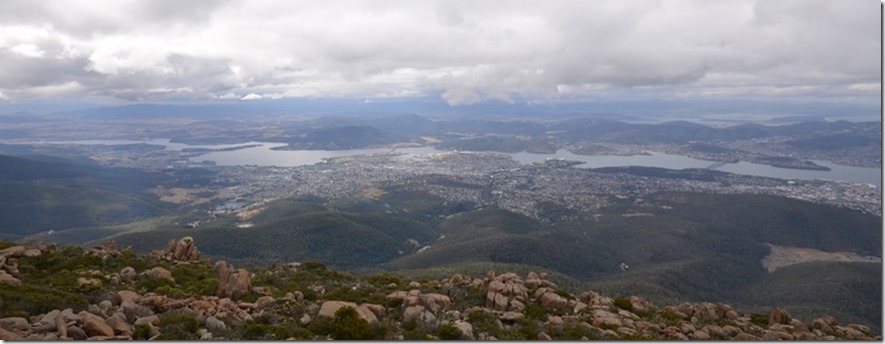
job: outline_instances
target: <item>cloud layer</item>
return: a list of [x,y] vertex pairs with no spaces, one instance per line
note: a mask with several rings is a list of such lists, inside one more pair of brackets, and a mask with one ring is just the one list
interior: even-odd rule
[[606,1],[269,1],[193,1],[155,0],[79,1],[6,0],[0,3],[0,101],[94,97],[108,97],[139,101],[230,99],[248,100],[290,97],[400,97],[437,95],[452,105],[477,103],[489,100],[540,102],[611,97],[831,97],[841,99],[878,99],[880,92],[880,3],[873,0],[769,0],[747,1],[668,0]]

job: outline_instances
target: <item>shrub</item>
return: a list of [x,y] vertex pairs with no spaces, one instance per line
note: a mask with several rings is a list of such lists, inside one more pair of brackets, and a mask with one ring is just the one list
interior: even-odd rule
[[560,289],[556,289],[555,291],[554,289],[554,293],[568,300],[574,300],[575,298],[572,294],[564,290]]
[[199,323],[196,318],[186,314],[168,312],[160,315],[160,329],[161,335],[156,339],[161,340],[196,340],[200,338],[197,335],[199,328]]
[[331,334],[334,339],[339,340],[363,340],[372,338],[373,330],[366,320],[360,318],[357,312],[354,308],[345,306],[336,311],[334,319],[334,323]]
[[456,326],[453,324],[449,323],[441,326],[438,331],[438,337],[443,340],[458,340],[462,339],[463,335],[462,331]]
[[677,324],[683,318],[676,313],[668,310],[663,310],[665,311],[660,311],[657,315],[669,326],[673,326]]
[[623,298],[618,298],[613,300],[615,301],[613,302],[616,306],[620,308],[628,311],[632,311],[633,310],[633,306],[629,299]]
[[764,328],[767,328],[769,323],[769,318],[766,316],[762,314],[756,313],[754,313],[750,315],[750,319],[751,323]]
[[399,276],[389,273],[384,273],[380,274],[366,277],[367,283],[376,287],[383,288],[390,284],[394,284],[399,285],[401,284],[401,279]]
[[526,319],[531,320],[535,320],[542,321],[546,322],[548,319],[548,315],[546,311],[537,303],[531,303],[526,306],[525,313]]
[[138,281],[136,285],[137,289],[141,290],[141,294],[149,292],[155,292],[160,293],[156,290],[163,288],[174,288],[175,284],[168,280],[159,278],[157,279],[143,279]]
[[500,336],[500,331],[497,324],[499,318],[495,315],[481,310],[477,310],[468,315],[468,320],[474,327],[475,333],[486,332],[496,337]]
[[15,286],[5,286],[0,289],[0,317],[31,315],[45,313],[55,309],[71,308],[76,312],[85,309],[89,303],[88,299],[82,294],[65,292],[48,287],[26,284]]
[[185,293],[189,295],[204,296],[213,295],[217,289],[218,281],[215,273],[212,267],[207,263],[199,263],[195,264],[185,264],[176,266],[171,272],[176,282]]
[[286,327],[278,325],[267,324],[251,321],[243,324],[241,335],[241,339],[246,340],[283,340],[293,336],[290,330]]
[[16,243],[11,241],[5,240],[0,240],[0,249],[4,249],[9,247],[16,246]]
[[146,340],[150,338],[150,325],[146,324],[139,324],[135,326],[135,327],[133,335],[133,340]]

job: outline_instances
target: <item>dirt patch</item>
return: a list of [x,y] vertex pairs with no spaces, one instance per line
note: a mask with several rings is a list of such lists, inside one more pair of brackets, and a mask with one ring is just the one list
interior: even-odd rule
[[862,262],[881,263],[881,257],[866,256],[862,256],[852,252],[828,252],[807,248],[780,246],[766,243],[771,249],[771,253],[762,260],[762,265],[771,273],[779,268],[806,262]]
[[435,144],[442,143],[443,141],[433,137],[425,136],[421,136],[420,138],[425,141],[426,144],[430,145]]
[[652,217],[655,215],[651,213],[625,213],[620,215],[623,217]]
[[241,211],[236,214],[241,220],[248,220],[266,210],[266,207],[260,207],[258,208],[245,210]]
[[[207,203],[216,198],[215,193],[207,189],[197,189],[175,188],[165,189],[167,188],[161,186],[159,187],[148,190],[160,197],[160,200],[164,202],[180,205],[195,205]],[[203,197],[200,195],[210,193],[212,193],[212,197]]]
[[388,193],[382,189],[375,187],[371,187],[361,191],[361,196],[373,199],[378,199],[382,196]]

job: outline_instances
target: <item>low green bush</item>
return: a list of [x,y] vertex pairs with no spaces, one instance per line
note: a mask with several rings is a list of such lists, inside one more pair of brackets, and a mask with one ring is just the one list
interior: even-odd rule
[[167,312],[159,316],[160,329],[161,335],[156,339],[161,340],[198,340],[199,323],[197,319],[192,316],[185,314],[171,312]]
[[340,340],[362,340],[371,339],[373,334],[373,330],[367,321],[359,317],[358,313],[354,308],[345,306],[336,311],[334,319],[334,325],[331,334],[333,339]]
[[463,339],[463,333],[458,327],[451,323],[447,323],[439,327],[437,335],[440,339],[445,340],[459,340]]

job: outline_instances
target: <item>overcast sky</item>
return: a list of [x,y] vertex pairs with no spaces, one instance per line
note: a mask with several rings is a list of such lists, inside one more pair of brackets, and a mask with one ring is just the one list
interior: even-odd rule
[[139,102],[276,99],[290,97],[344,97],[370,100],[385,97],[437,97],[451,105],[497,101],[537,103],[600,99],[715,99],[741,97],[757,99],[811,99],[869,103],[880,102],[880,2],[875,0],[811,0],[708,1],[673,0],[561,1],[265,1],[93,0],[79,1],[1,0],[0,5],[0,102],[34,102],[64,99],[117,99]]

